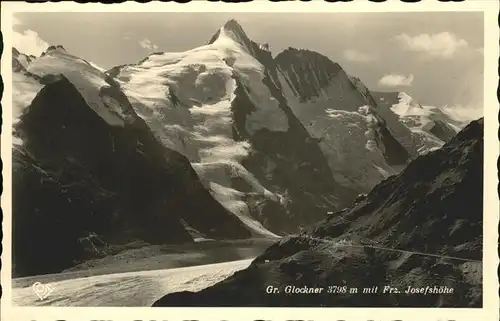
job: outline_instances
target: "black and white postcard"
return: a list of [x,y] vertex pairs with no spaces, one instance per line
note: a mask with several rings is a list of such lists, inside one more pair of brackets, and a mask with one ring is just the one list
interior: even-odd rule
[[11,321],[150,320],[498,320],[498,105],[498,2],[488,1],[398,3],[256,2],[235,4],[195,1],[186,4],[164,3],[81,4],[73,3],[2,3],[3,55],[2,141],[3,187],[2,317]]

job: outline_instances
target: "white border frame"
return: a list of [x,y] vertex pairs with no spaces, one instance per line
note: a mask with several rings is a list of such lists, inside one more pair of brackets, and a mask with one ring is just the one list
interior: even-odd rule
[[[4,216],[3,225],[1,285],[3,292],[1,303],[2,320],[17,321],[48,321],[65,320],[69,321],[112,320],[128,321],[145,320],[235,320],[239,321],[260,320],[404,320],[425,321],[440,320],[471,321],[476,320],[499,321],[499,285],[497,271],[499,260],[497,249],[498,244],[499,200],[497,191],[498,181],[497,159],[499,154],[498,131],[498,121],[499,105],[496,94],[498,84],[499,32],[497,23],[499,8],[498,0],[471,0],[463,2],[439,2],[435,0],[427,0],[416,3],[405,3],[398,1],[379,3],[360,1],[329,3],[323,1],[274,3],[262,0],[257,0],[249,3],[213,3],[206,1],[193,1],[186,4],[153,2],[142,4],[134,2],[109,5],[92,3],[80,4],[72,2],[42,3],[2,2],[1,7],[1,26],[4,38],[4,49],[1,62],[1,69],[4,84],[1,145],[2,151],[4,191],[1,197],[1,204]],[[484,12],[484,126],[485,137],[484,180],[483,309],[388,308],[149,308],[122,307],[116,308],[44,307],[12,307],[11,278],[11,185],[12,108],[12,74],[11,61],[12,13],[17,12],[61,12],[65,11],[92,12],[100,11],[113,12],[294,12],[372,12],[477,11]]]

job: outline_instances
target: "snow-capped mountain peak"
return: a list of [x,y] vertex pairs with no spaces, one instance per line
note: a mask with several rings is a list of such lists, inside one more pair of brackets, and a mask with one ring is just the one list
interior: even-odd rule
[[245,51],[255,58],[257,58],[259,49],[260,50],[268,52],[269,50],[269,44],[259,44],[251,40],[245,32],[242,26],[235,20],[231,19],[224,24],[214,35],[209,42],[209,44],[219,43],[226,44],[233,42],[237,44],[242,47]]
[[[410,131],[390,110],[380,109],[371,93],[359,78],[348,75],[343,68],[328,57],[314,51],[304,49],[288,48],[276,56],[275,60],[279,71],[278,75],[288,104],[312,136],[319,141],[324,154],[328,156],[330,168],[338,181],[350,186],[355,186],[359,189],[370,188],[382,179],[399,171],[409,160],[418,156],[418,149]],[[346,132],[350,139],[345,139]]]

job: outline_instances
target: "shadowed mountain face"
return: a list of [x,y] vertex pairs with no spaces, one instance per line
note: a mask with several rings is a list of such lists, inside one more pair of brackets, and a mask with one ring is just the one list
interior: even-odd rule
[[37,95],[16,126],[16,133],[23,141],[23,146],[15,146],[13,153],[13,246],[15,274],[22,275],[53,272],[69,267],[76,261],[106,253],[106,244],[94,244],[93,239],[99,243],[120,244],[139,239],[156,244],[192,242],[193,238],[186,231],[185,223],[206,237],[221,238],[245,238],[250,234],[241,222],[212,198],[202,185],[187,159],[181,155],[160,145],[140,118],[136,116],[126,97],[111,81],[107,87],[101,88],[100,94],[106,102],[117,101],[122,107],[123,117],[127,122],[122,126],[111,126],[94,112],[71,82],[62,75],[54,78]]
[[[471,123],[441,149],[419,157],[407,166],[403,172],[380,183],[367,196],[357,199],[349,208],[336,213],[306,232],[282,240],[269,248],[246,269],[213,286],[199,292],[181,292],[165,296],[156,302],[153,306],[300,306],[373,307],[393,306],[406,307],[482,307],[482,262],[483,184],[483,119]],[[325,288],[321,294],[286,294],[286,286]],[[428,286],[440,293],[406,294],[407,287],[424,289]],[[266,294],[267,286],[276,287],[278,292]],[[385,286],[396,288],[391,294]]]

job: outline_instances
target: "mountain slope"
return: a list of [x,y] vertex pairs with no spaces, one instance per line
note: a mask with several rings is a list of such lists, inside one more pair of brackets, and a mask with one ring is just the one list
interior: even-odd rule
[[[154,137],[145,123],[135,113],[127,98],[115,82],[86,62],[69,54],[63,48],[53,48],[28,65],[27,72],[39,77],[42,88],[23,112],[15,126],[15,135],[19,140],[13,151],[13,244],[15,275],[56,272],[86,258],[108,254],[109,246],[140,240],[155,244],[191,242],[195,236],[236,239],[251,236],[247,228],[208,194],[188,160],[180,154],[161,145]],[[54,259],[46,260],[49,251],[57,254]]]
[[[483,146],[483,119],[472,122],[439,150],[417,158],[403,172],[380,183],[364,198],[360,199],[347,209],[336,213],[306,232],[282,240],[269,248],[246,269],[213,286],[199,292],[181,292],[165,296],[156,302],[154,306],[342,306],[374,307],[387,306],[411,307],[482,307],[482,299]],[[298,287],[325,287],[322,293],[304,295],[284,293],[287,285]],[[437,292],[405,294],[407,287],[426,289],[426,286],[438,288]],[[280,293],[266,294],[266,287],[271,285],[279,289]],[[385,285],[398,288],[399,292],[383,293]],[[378,287],[377,291],[363,294],[363,288]],[[330,286],[336,286],[337,293],[327,293]],[[353,288],[358,288],[358,292],[349,291]]]

